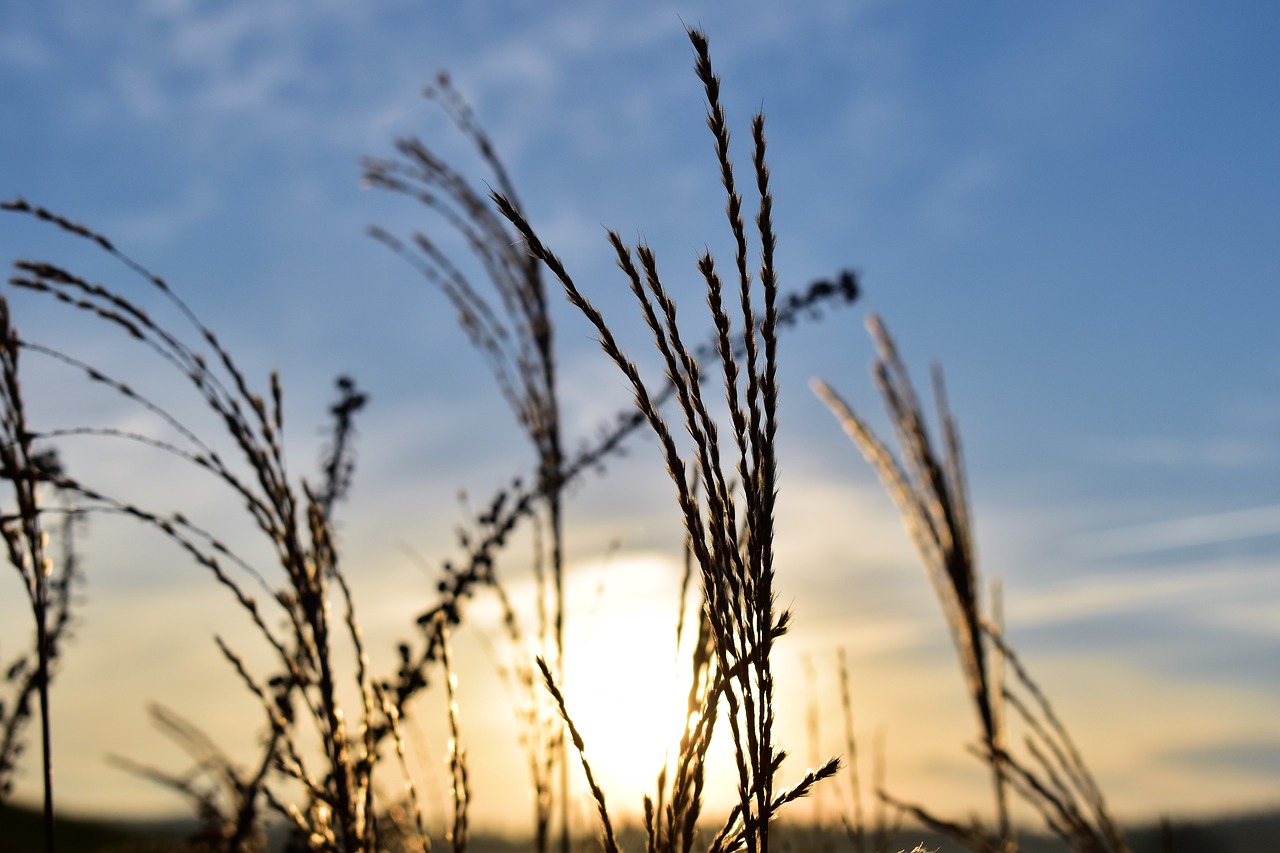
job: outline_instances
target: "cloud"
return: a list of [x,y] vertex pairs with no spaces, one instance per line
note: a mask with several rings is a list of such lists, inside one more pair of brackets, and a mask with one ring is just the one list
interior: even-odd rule
[[950,164],[936,180],[921,201],[921,218],[943,238],[953,240],[971,235],[982,219],[980,208],[983,196],[988,195],[1000,185],[1005,170],[999,160],[989,152],[979,152],[964,157]]
[[1165,613],[1176,610],[1202,617],[1217,606],[1234,606],[1240,601],[1242,590],[1254,590],[1256,595],[1264,597],[1271,592],[1270,562],[1265,559],[1228,562],[1217,560],[1177,574],[1140,572],[1110,572],[1104,575],[1072,576],[1068,580],[1016,591],[1016,604],[1010,603],[1010,620],[1028,626],[1110,617],[1130,618],[1138,611],[1158,610]]
[[1003,54],[995,53],[983,76],[982,109],[1001,131],[1049,145],[1077,144],[1105,131],[1110,124],[1135,112],[1125,109],[1137,99],[1159,63],[1158,49],[1147,35],[1154,23],[1145,5],[1136,3],[1094,9],[1091,13],[1079,14],[1077,10],[1063,10],[1063,14],[1034,16],[1023,20],[1022,37],[1007,41],[1010,46]]
[[1145,436],[1130,438],[1100,438],[1085,442],[1084,451],[1090,458],[1099,462],[1130,467],[1203,468],[1244,469],[1260,465],[1273,465],[1280,461],[1280,451],[1274,441],[1232,437],[1210,436],[1192,438],[1169,436]]
[[171,203],[159,208],[149,206],[127,212],[113,212],[101,226],[103,231],[110,234],[119,244],[142,248],[160,247],[170,242],[181,232],[194,226],[215,209],[219,193],[210,182],[197,178],[179,186],[180,196]]
[[75,112],[98,123],[118,123],[122,115],[150,125],[165,124],[192,137],[208,131],[211,122],[225,122],[227,116],[254,115],[257,135],[266,129],[326,120],[324,110],[302,110],[306,100],[332,99],[332,89],[312,65],[306,51],[338,32],[349,32],[356,24],[348,14],[327,9],[318,13],[308,4],[284,2],[267,7],[246,3],[207,5],[182,2],[156,2],[143,5],[131,14],[85,14],[64,10],[50,18],[57,44],[79,56],[72,72],[96,74],[93,84],[77,86]]
[[1272,779],[1280,778],[1280,741],[1267,737],[1227,740],[1168,750],[1160,758],[1162,763],[1181,767],[1192,771],[1217,775],[1221,773],[1252,775]]
[[24,72],[31,72],[49,68],[54,60],[54,53],[32,32],[16,29],[0,34],[0,65],[9,65]]
[[1107,559],[1184,548],[1198,545],[1213,544],[1280,535],[1280,503],[1250,508],[1104,530],[1078,535],[1072,544],[1078,555],[1086,559]]

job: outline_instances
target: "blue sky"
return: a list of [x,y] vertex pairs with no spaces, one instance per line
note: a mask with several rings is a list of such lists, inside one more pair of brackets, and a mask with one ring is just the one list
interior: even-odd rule
[[[479,502],[532,462],[480,359],[469,351],[443,299],[363,230],[447,232],[419,206],[360,186],[359,160],[412,133],[483,178],[464,141],[419,90],[446,68],[496,142],[538,231],[617,326],[640,363],[658,376],[604,239],[605,226],[653,245],[692,330],[699,327],[694,260],[704,248],[732,257],[685,22],[707,29],[742,163],[751,112],[766,111],[782,281],[792,287],[854,267],[863,275],[864,299],[783,340],[781,597],[797,611],[789,668],[809,653],[833,685],[834,648],[851,648],[863,722],[888,730],[890,786],[906,797],[963,804],[973,776],[962,743],[973,735],[939,615],[888,499],[805,383],[821,375],[864,413],[878,414],[862,317],[872,309],[888,322],[918,379],[939,360],[963,434],[984,568],[1004,581],[1008,632],[1056,702],[1124,815],[1273,805],[1280,767],[1280,367],[1280,162],[1280,10],[1270,4],[992,3],[980,15],[940,5],[880,3],[604,4],[249,2],[154,0],[122,8],[79,3],[0,4],[0,196],[20,195],[91,225],[168,279],[255,377],[278,367],[287,387],[295,471],[316,457],[332,377],[351,371],[374,400],[362,424],[358,482],[342,521],[349,568],[388,650],[434,587],[405,546],[435,562],[450,555],[459,488]],[[103,522],[90,531],[83,625],[58,683],[65,802],[86,809],[159,811],[174,801],[102,764],[108,750],[163,764],[179,759],[145,723],[147,700],[175,706],[231,741],[252,744],[209,672],[225,675],[209,638],[244,627],[204,575],[135,530]],[[679,545],[679,526],[650,444],[641,441],[603,477],[582,485],[569,505],[571,568],[586,617],[574,630],[595,646],[625,612],[661,614]],[[103,445],[64,449],[84,478],[198,510],[234,531],[235,503],[180,472]],[[19,328],[172,394],[170,406],[199,419],[178,387],[106,329],[75,325],[61,308],[18,293],[13,300]],[[628,397],[581,323],[566,307],[556,312],[567,424],[585,438]],[[32,358],[26,384],[38,422],[147,425],[145,418]],[[490,821],[505,816],[501,742],[510,714],[493,703],[482,642],[472,650],[476,764],[499,794],[476,804]],[[137,287],[124,271],[38,224],[7,216],[0,224],[3,256],[57,259],[122,288]],[[652,774],[609,777],[633,806]],[[803,739],[802,681],[794,675],[792,733]],[[6,625],[18,625],[16,577],[3,597]],[[599,580],[601,559],[615,537],[622,554]],[[164,485],[139,484],[138,467],[153,465]],[[5,630],[1,652],[26,636]]]

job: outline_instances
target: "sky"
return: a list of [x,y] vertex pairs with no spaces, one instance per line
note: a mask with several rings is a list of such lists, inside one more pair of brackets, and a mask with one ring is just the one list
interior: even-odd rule
[[[653,246],[691,336],[708,327],[694,263],[702,251],[733,257],[686,24],[705,28],[743,169],[752,113],[765,111],[783,287],[857,270],[863,297],[783,337],[777,591],[796,624],[777,652],[787,780],[798,778],[811,752],[805,729],[808,690],[818,697],[820,753],[843,753],[835,652],[847,649],[859,741],[884,737],[889,790],[956,816],[981,805],[981,769],[965,748],[977,734],[939,610],[889,498],[806,383],[821,376],[887,435],[867,366],[874,353],[863,323],[872,310],[886,321],[918,382],[939,362],[963,437],[981,567],[1002,582],[1007,633],[1067,723],[1118,813],[1136,819],[1275,806],[1280,771],[1280,219],[1280,8],[1267,3],[992,3],[982,9],[881,2],[560,4],[149,0],[120,5],[0,2],[0,198],[24,197],[95,229],[169,281],[262,389],[271,369],[283,376],[293,472],[314,470],[335,375],[352,373],[372,400],[360,419],[356,480],[338,529],[375,662],[385,666],[433,595],[439,562],[456,554],[453,530],[510,478],[533,470],[533,454],[441,294],[365,232],[426,230],[457,251],[446,224],[415,203],[361,185],[360,158],[391,155],[396,138],[417,135],[481,183],[489,177],[423,86],[446,69],[491,136],[539,233],[610,320],[648,377],[662,376],[605,240],[606,227]],[[55,683],[56,774],[64,808],[116,815],[179,810],[177,798],[106,763],[107,752],[178,770],[183,756],[147,722],[149,702],[180,710],[237,755],[253,754],[252,708],[212,644],[215,633],[254,653],[251,629],[210,577],[149,531],[101,517],[81,535],[86,571],[78,628]],[[610,801],[636,811],[668,742],[651,722],[671,713],[681,526],[652,441],[637,440],[568,499],[569,694]],[[509,703],[495,674],[503,663],[493,601],[477,600],[455,642],[477,822],[519,831],[528,812]],[[188,513],[237,542],[247,522],[232,496],[176,462],[98,438],[59,445],[70,470],[105,491]],[[148,389],[171,410],[216,435],[187,387],[120,335],[35,295],[7,293],[24,337],[62,348]],[[580,317],[563,303],[554,308],[566,431],[576,446],[629,401]],[[154,420],[56,365],[24,354],[24,386],[36,428],[101,424],[155,434]],[[146,302],[154,295],[117,263],[42,224],[9,214],[0,219],[0,255],[55,260]],[[421,701],[420,771],[440,796],[444,701],[434,694]],[[0,655],[7,660],[30,636],[18,578],[10,572],[0,596]],[[531,600],[528,559],[511,552],[501,568],[517,602]],[[835,789],[803,807],[831,819],[841,808]],[[18,781],[21,796],[35,797],[34,745]]]

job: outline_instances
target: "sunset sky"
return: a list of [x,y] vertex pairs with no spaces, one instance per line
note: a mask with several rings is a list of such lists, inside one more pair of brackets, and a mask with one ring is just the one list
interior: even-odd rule
[[[883,731],[890,791],[955,815],[985,804],[980,765],[964,749],[977,735],[941,616],[892,503],[806,382],[822,376],[887,435],[868,370],[867,311],[884,317],[922,388],[936,359],[964,438],[981,566],[1003,584],[1007,633],[1071,729],[1118,812],[1133,819],[1280,805],[1280,149],[1280,5],[1095,2],[967,7],[881,2],[589,3],[142,0],[128,4],[0,3],[0,198],[23,197],[90,225],[170,282],[263,390],[272,368],[284,377],[292,472],[313,472],[335,375],[350,372],[372,399],[360,421],[356,481],[338,530],[376,666],[392,668],[394,645],[433,601],[436,570],[456,552],[453,530],[500,487],[535,468],[532,452],[441,294],[364,232],[372,224],[402,235],[423,228],[454,248],[446,225],[413,202],[360,186],[360,157],[390,155],[395,138],[416,134],[482,184],[489,177],[422,86],[447,69],[504,158],[534,226],[609,319],[648,377],[662,377],[604,236],[606,227],[652,245],[693,340],[708,327],[694,262],[708,248],[728,265],[732,244],[685,25],[706,29],[743,170],[752,112],[765,111],[783,287],[858,270],[864,296],[783,336],[777,593],[796,623],[778,650],[787,782],[807,764],[805,660],[815,669],[823,754],[842,752],[835,650],[848,650],[858,735],[867,746]],[[238,755],[252,754],[258,718],[212,642],[216,634],[256,655],[251,627],[212,579],[148,529],[98,517],[81,537],[87,575],[78,629],[54,683],[57,782],[63,808],[114,815],[179,811],[176,797],[105,763],[107,752],[178,770],[184,758],[146,719],[152,701],[181,711]],[[569,695],[612,803],[637,811],[672,733],[674,633],[682,529],[653,442],[641,438],[568,498]],[[495,668],[504,657],[491,600],[479,600],[457,638],[461,699],[479,822],[519,831],[528,826],[523,765]],[[191,468],[99,438],[60,443],[69,470],[101,490],[195,517],[234,541],[249,525],[234,496]],[[7,294],[24,337],[62,348],[145,389],[229,447],[173,372],[111,330],[30,293]],[[554,309],[569,446],[591,438],[630,398],[584,322],[562,301]],[[95,424],[155,433],[146,413],[29,353],[23,382],[36,429]],[[57,261],[152,305],[142,282],[118,264],[42,224],[9,213],[0,219],[0,255]],[[0,572],[0,660],[27,644],[31,626],[16,572]],[[442,791],[444,700],[422,699],[417,760]],[[513,549],[499,567],[519,602],[531,599],[527,553]],[[33,742],[18,787],[28,800],[38,791]],[[798,807],[834,818],[835,796]]]

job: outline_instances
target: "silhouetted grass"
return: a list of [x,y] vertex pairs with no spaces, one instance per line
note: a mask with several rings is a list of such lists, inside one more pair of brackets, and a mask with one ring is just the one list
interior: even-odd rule
[[[880,353],[872,368],[902,454],[897,458],[826,382],[814,380],[813,389],[832,411],[874,469],[898,507],[936,591],[954,641],[980,729],[981,756],[992,772],[995,827],[988,828],[979,822],[964,825],[941,818],[928,809],[880,794],[970,849],[997,852],[1017,849],[1008,805],[1010,788],[1041,815],[1049,829],[1076,850],[1117,853],[1128,850],[1100,789],[1051,705],[1003,638],[997,587],[992,590],[993,602],[983,605],[980,573],[975,559],[968,498],[958,429],[947,405],[940,368],[934,371],[935,402],[942,435],[942,452],[934,448],[923,410],[893,341],[879,317],[871,314],[867,324]],[[1007,732],[1009,707],[1025,728],[1024,754],[1012,752]],[[1005,677],[1006,662],[1016,675],[1010,684]]]
[[[505,636],[518,656],[523,754],[510,759],[531,777],[533,850],[570,849],[568,746],[586,773],[605,851],[619,849],[621,837],[564,693],[564,496],[567,485],[601,465],[638,428],[655,436],[686,533],[687,579],[700,581],[700,606],[676,630],[693,632],[685,722],[677,755],[667,761],[644,803],[643,845],[649,853],[791,849],[787,844],[834,845],[841,837],[771,842],[781,812],[841,770],[838,757],[791,774],[775,722],[775,645],[787,632],[792,615],[776,607],[775,506],[778,489],[778,352],[784,329],[828,305],[857,298],[858,282],[851,272],[788,295],[780,287],[763,114],[752,119],[750,167],[743,181],[732,157],[728,126],[705,35],[689,30],[735,253],[727,267],[706,253],[695,264],[707,296],[710,335],[688,340],[652,249],[607,233],[619,268],[664,364],[665,380],[648,383],[615,340],[612,327],[532,225],[494,148],[460,96],[443,76],[430,92],[478,150],[497,188],[488,194],[417,139],[399,141],[397,157],[365,163],[367,182],[420,201],[463,237],[488,281],[481,287],[424,230],[405,239],[376,228],[373,236],[416,266],[447,298],[534,448],[534,476],[494,495],[460,538],[463,558],[443,564],[436,600],[424,602],[389,672],[374,672],[334,528],[334,511],[354,476],[353,426],[367,399],[352,379],[339,378],[329,443],[312,480],[300,479],[285,465],[283,380],[255,381],[167,283],[95,231],[19,198],[2,210],[34,218],[97,246],[178,312],[180,329],[163,324],[123,289],[91,282],[53,262],[19,260],[9,283],[96,318],[173,369],[235,447],[236,460],[224,459],[173,402],[154,400],[68,351],[75,341],[38,342],[21,336],[0,299],[1,464],[14,495],[2,518],[9,556],[28,592],[36,633],[35,648],[9,671],[19,702],[1,714],[0,794],[6,794],[34,694],[40,697],[48,806],[45,844],[54,845],[47,686],[71,614],[74,549],[52,559],[46,532],[51,490],[76,501],[74,512],[125,515],[178,545],[230,595],[252,624],[270,662],[216,639],[223,658],[261,710],[259,752],[246,767],[235,763],[193,723],[167,708],[152,710],[157,724],[187,752],[195,770],[172,771],[113,760],[187,797],[201,823],[195,850],[265,850],[271,821],[287,826],[293,848],[348,853],[430,848],[421,794],[405,761],[405,717],[424,690],[442,689],[448,707],[450,820],[436,843],[463,852],[472,842],[467,715],[457,704],[449,636],[467,619],[467,600],[484,589],[500,602]],[[934,452],[914,393],[883,326],[874,325],[882,356],[875,369],[903,452],[898,460],[826,386],[819,387],[900,505],[940,597],[979,722],[982,758],[992,771],[994,827],[961,826],[880,790],[876,826],[868,828],[852,730],[853,698],[840,664],[852,793],[847,838],[859,851],[888,843],[893,831],[884,804],[912,814],[974,850],[1016,850],[1008,792],[1038,807],[1052,830],[1077,851],[1127,849],[1083,760],[981,600],[957,433],[939,393],[945,451]],[[257,565],[174,507],[140,506],[53,464],[45,449],[73,437],[142,445],[176,459],[238,501],[275,564]],[[630,386],[636,404],[573,454],[563,433],[546,275],[595,329],[603,350]],[[92,425],[41,432],[27,423],[18,359],[27,353],[56,360],[142,410],[177,438],[168,440]],[[524,523],[541,532],[532,563],[539,591],[533,628],[513,605],[495,564]],[[727,726],[736,772],[733,808],[709,827],[704,807],[708,748]],[[1027,730],[1025,756],[1007,744],[1008,708]]]

